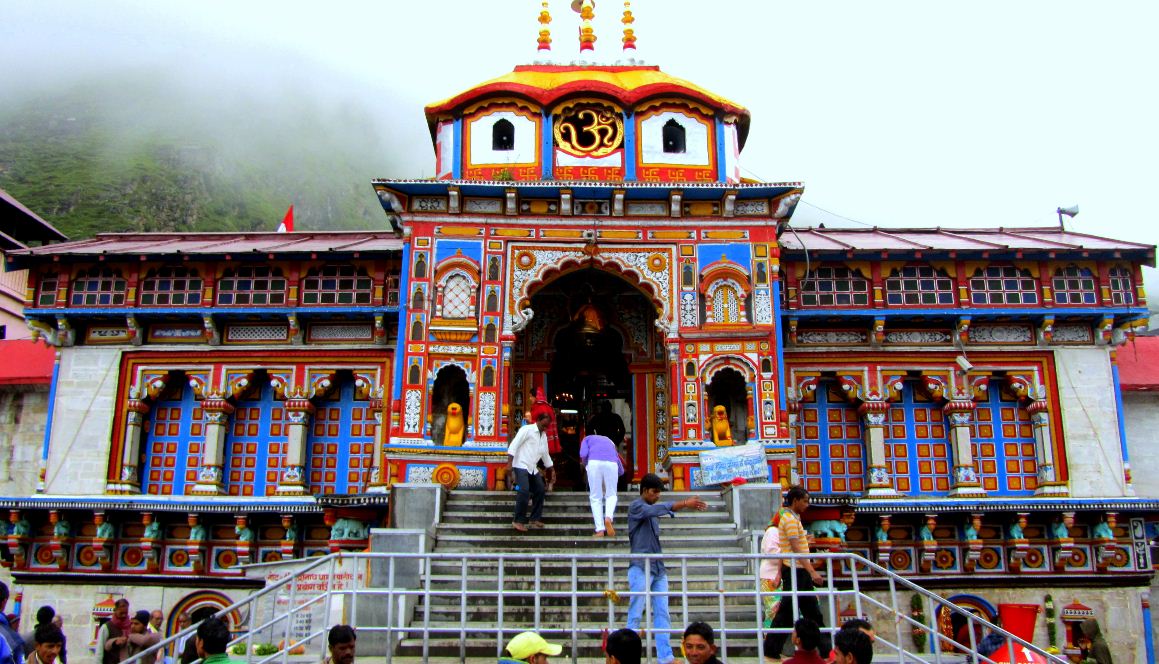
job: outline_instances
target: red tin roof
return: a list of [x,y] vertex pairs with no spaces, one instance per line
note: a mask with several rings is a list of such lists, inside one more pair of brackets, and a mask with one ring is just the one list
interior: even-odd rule
[[1159,336],[1137,336],[1133,342],[1120,347],[1116,354],[1121,389],[1125,391],[1159,391]]
[[1040,250],[1079,251],[1087,250],[1145,252],[1153,262],[1155,246],[1072,232],[1056,228],[1001,228],[979,229],[931,228],[923,229],[897,228],[849,228],[796,228],[785,232],[780,238],[782,246],[789,251],[806,249],[810,251],[913,251],[917,250],[972,251]]
[[52,375],[55,353],[54,349],[42,343],[29,340],[0,340],[0,385],[29,385],[50,383]]
[[102,233],[88,239],[9,252],[10,256],[107,255],[211,255],[257,253],[268,254],[335,251],[354,252],[402,251],[403,241],[390,232],[348,231],[318,231],[288,233],[262,232],[148,233]]

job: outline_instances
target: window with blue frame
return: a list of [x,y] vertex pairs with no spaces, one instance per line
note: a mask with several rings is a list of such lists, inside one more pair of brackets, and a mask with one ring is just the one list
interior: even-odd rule
[[901,306],[953,305],[955,301],[953,280],[943,272],[926,265],[915,265],[893,270],[889,277],[885,280],[887,304]]
[[376,422],[368,401],[356,399],[354,383],[348,379],[323,400],[317,403],[307,443],[308,455],[307,477],[311,493],[315,495],[357,493],[365,488],[373,457]]
[[977,269],[969,282],[972,303],[978,305],[1029,305],[1038,303],[1038,281],[1026,270],[1022,270],[1010,265],[1004,266],[996,265]]
[[914,382],[905,381],[902,387],[900,400],[891,404],[887,414],[885,433],[886,465],[893,479],[895,491],[906,494],[944,494],[949,492],[952,460],[946,419],[939,404],[915,388]]
[[329,265],[312,269],[303,281],[301,302],[307,305],[370,305],[372,300],[373,281],[364,269],[356,268],[352,265]]
[[141,286],[141,293],[139,299],[141,306],[195,306],[201,304],[202,288],[202,280],[195,269],[179,267],[166,267],[149,271]]
[[1114,267],[1109,270],[1109,282],[1112,304],[1116,306],[1129,306],[1135,304],[1135,299],[1132,274],[1128,268],[1120,267]]
[[242,266],[236,268],[226,269],[218,283],[217,304],[235,306],[280,306],[286,303],[287,280],[283,277],[280,269],[263,266]]
[[274,494],[287,450],[287,434],[282,404],[276,399],[274,390],[267,378],[253,380],[253,386],[239,397],[225,441],[226,462],[225,475],[228,494],[236,496],[261,496]]
[[869,282],[859,273],[843,266],[817,268],[801,280],[799,287],[800,293],[800,303],[802,307],[840,307],[869,306]]
[[72,283],[71,306],[124,306],[127,288],[126,280],[119,274],[107,268],[94,267],[80,272]]
[[855,406],[843,400],[832,383],[824,383],[815,390],[811,401],[802,401],[797,420],[798,433],[797,440],[798,470],[803,486],[810,492],[823,494],[842,493],[860,493],[864,490],[865,462],[865,449],[860,417]]
[[1052,282],[1055,303],[1065,305],[1093,305],[1097,303],[1096,280],[1090,270],[1072,265],[1056,270]]
[[187,488],[196,482],[197,471],[200,465],[204,436],[203,413],[192,388],[187,385],[185,379],[174,377],[153,404],[145,432],[144,449],[145,464],[143,469],[144,493],[155,495],[184,495]]
[[975,467],[982,484],[982,488],[992,495],[1032,495],[1037,487],[1037,474],[1035,444],[1032,425],[1028,413],[1021,407],[1016,398],[999,389],[991,388],[989,392],[987,401],[979,403],[974,415],[974,422],[971,428],[971,440]]

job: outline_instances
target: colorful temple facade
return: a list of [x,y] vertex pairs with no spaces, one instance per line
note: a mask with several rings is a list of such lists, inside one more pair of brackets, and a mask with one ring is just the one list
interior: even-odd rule
[[[436,482],[465,491],[505,488],[506,446],[541,390],[557,414],[561,491],[578,485],[577,443],[604,401],[622,419],[630,476],[662,472],[675,490],[701,489],[699,453],[729,444],[759,444],[768,456],[769,482],[800,483],[813,493],[820,546],[856,551],[934,587],[976,589],[960,599],[992,615],[995,603],[1057,587],[1098,607],[1128,606],[1134,627],[1144,628],[1159,496],[1133,489],[1115,356],[1147,320],[1140,266],[1155,264],[1154,247],[1048,228],[910,229],[795,228],[790,222],[803,185],[746,181],[738,169],[751,118],[743,107],[653,67],[633,64],[529,65],[426,108],[438,168],[435,179],[373,180],[390,226],[381,232],[118,234],[8,252],[8,267],[29,270],[24,315],[38,337],[58,350],[36,492],[5,497],[4,563],[26,592],[67,581],[92,596],[115,584],[165,586],[165,611],[222,603],[254,586],[241,565],[366,546],[367,529],[385,521],[388,487],[399,482]],[[177,587],[218,588],[218,598]]]

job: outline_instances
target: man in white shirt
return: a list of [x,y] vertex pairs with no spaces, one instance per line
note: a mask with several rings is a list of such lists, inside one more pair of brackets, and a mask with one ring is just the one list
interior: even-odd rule
[[546,430],[551,422],[551,413],[540,412],[534,422],[521,427],[508,447],[509,463],[508,477],[513,478],[517,492],[515,506],[513,526],[517,531],[526,532],[529,526],[526,514],[529,497],[531,504],[530,528],[543,528],[542,514],[545,492],[544,478],[538,471],[537,463],[543,461],[544,473],[554,477],[553,465],[549,452]]

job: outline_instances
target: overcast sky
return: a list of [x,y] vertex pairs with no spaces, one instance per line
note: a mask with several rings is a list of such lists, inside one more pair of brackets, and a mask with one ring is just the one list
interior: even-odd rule
[[[802,225],[842,223],[834,214],[865,224],[887,226],[1027,226],[1056,224],[1055,207],[1079,204],[1082,213],[1067,225],[1074,230],[1147,243],[1158,241],[1153,201],[1159,151],[1159,94],[1155,83],[1159,52],[1159,2],[997,1],[823,2],[636,0],[638,57],[746,106],[754,116],[741,163],[752,177],[768,181],[802,181],[807,192],[793,222]],[[160,67],[173,79],[273,95],[291,88],[341,103],[348,99],[371,104],[381,119],[394,155],[384,155],[384,172],[367,172],[366,178],[431,176],[433,157],[422,107],[533,60],[539,3],[523,0],[424,2],[259,0],[5,0],[0,15],[0,82],[6,95],[27,88],[70,84],[97,74]],[[621,2],[596,1],[598,57],[619,58]],[[566,61],[578,57],[575,17],[564,0],[552,0],[554,57]]]

